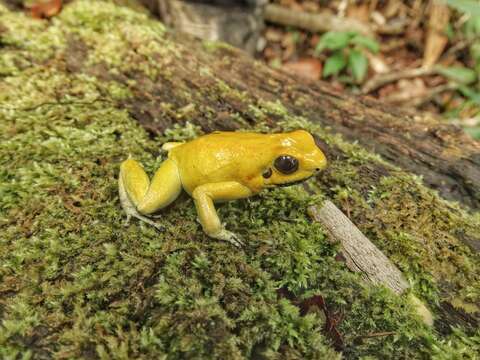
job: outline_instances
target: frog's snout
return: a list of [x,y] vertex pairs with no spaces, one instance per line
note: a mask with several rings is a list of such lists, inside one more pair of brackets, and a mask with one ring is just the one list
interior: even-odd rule
[[316,173],[317,173],[326,168],[327,164],[327,160],[324,154],[321,150],[315,151],[315,154],[309,159],[311,164],[310,168]]

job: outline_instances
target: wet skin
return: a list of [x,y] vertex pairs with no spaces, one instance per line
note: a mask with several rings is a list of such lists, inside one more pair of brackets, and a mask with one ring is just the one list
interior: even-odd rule
[[238,246],[241,242],[238,236],[224,228],[215,210],[214,203],[245,198],[256,194],[266,188],[289,185],[306,180],[325,167],[327,163],[325,155],[316,145],[312,136],[304,130],[298,130],[289,133],[267,134],[236,132],[216,132],[202,136],[185,143],[165,143],[162,148],[168,152],[168,157],[156,172],[151,181],[139,163],[132,159],[125,160],[120,166],[119,183],[119,192],[122,205],[128,217],[133,216],[152,225],[157,226],[148,216],[172,203],[184,189],[194,200],[200,222],[205,233],[213,238],[228,241]]

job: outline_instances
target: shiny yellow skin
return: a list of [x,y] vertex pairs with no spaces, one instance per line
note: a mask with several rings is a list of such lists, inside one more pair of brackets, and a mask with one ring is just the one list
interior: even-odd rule
[[[167,143],[162,147],[168,151],[168,158],[156,172],[151,183],[141,166],[133,158],[123,162],[120,169],[119,184],[120,197],[124,208],[128,215],[134,216],[150,223],[153,223],[142,215],[153,213],[169,205],[179,194],[182,188],[194,199],[200,223],[207,234],[214,238],[230,241],[236,245],[240,244],[238,236],[224,229],[216,213],[213,203],[244,198],[256,194],[265,188],[297,182],[308,178],[325,167],[327,162],[324,154],[316,145],[312,136],[304,130],[298,130],[289,133],[267,134],[236,132],[215,132],[184,143]],[[289,155],[295,157],[299,163],[298,170],[291,174],[283,174],[274,167],[274,160],[281,155]],[[271,174],[268,178],[262,175],[271,168]]]

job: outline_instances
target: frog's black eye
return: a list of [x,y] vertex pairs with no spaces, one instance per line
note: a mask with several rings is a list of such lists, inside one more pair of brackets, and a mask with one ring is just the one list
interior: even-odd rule
[[289,155],[282,155],[275,159],[274,165],[277,170],[284,174],[291,174],[298,170],[299,164],[298,160],[295,158]]

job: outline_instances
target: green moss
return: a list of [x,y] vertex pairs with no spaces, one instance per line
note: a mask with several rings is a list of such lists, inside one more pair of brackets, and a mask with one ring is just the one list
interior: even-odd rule
[[213,53],[219,50],[226,50],[231,51],[229,50],[235,49],[232,46],[224,42],[219,41],[215,41],[203,40],[202,43],[203,49],[208,52]]
[[[436,307],[442,300],[455,301],[458,306],[468,312],[478,311],[477,305],[480,300],[480,275],[478,270],[480,266],[480,258],[458,238],[459,236],[477,238],[480,225],[478,214],[469,214],[457,205],[441,200],[435,192],[424,187],[420,178],[402,171],[355,144],[347,143],[339,136],[333,136],[317,125],[311,123],[301,116],[292,116],[281,103],[261,102],[260,107],[255,107],[258,116],[280,116],[278,131],[304,128],[323,139],[328,145],[339,148],[348,158],[330,162],[326,178],[322,179],[318,189],[330,194],[335,201],[378,247],[388,255],[407,277],[416,293]],[[373,172],[372,163],[384,170],[379,174]],[[440,287],[455,288],[454,292],[445,293]]]
[[[60,15],[49,21],[38,21],[0,7],[0,44],[0,125],[0,328],[0,357],[5,358],[313,358],[338,358],[324,329],[325,316],[315,309],[301,317],[296,302],[321,293],[332,312],[343,312],[344,320],[337,326],[345,341],[344,357],[423,358],[459,353],[473,359],[479,336],[460,329],[446,338],[423,326],[406,300],[380,287],[370,287],[334,258],[339,248],[329,243],[321,226],[311,222],[305,209],[330,197],[406,273],[416,293],[434,305],[444,289],[442,279],[454,288],[446,296],[455,296],[456,304],[471,304],[478,300],[478,258],[459,242],[457,231],[472,235],[480,219],[478,215],[469,215],[425,188],[418,179],[395,168],[356,145],[348,143],[299,116],[292,116],[280,102],[255,101],[214,78],[212,88],[193,92],[180,81],[175,94],[168,93],[166,86],[156,100],[155,115],[174,120],[161,137],[153,139],[121,105],[135,101],[139,91],[149,92],[154,84],[176,80],[166,66],[182,52],[169,40],[162,26],[144,15],[119,6],[83,0],[67,4]],[[167,228],[163,233],[134,220],[127,226],[118,200],[116,179],[120,162],[130,154],[152,175],[163,159],[159,144],[165,141],[186,141],[202,133],[200,126],[184,121],[199,115],[211,121],[217,115],[213,105],[220,97],[250,103],[245,113],[232,113],[237,119],[248,115],[264,121],[257,122],[256,131],[274,131],[306,128],[343,153],[344,159],[331,159],[329,170],[306,184],[313,196],[301,186],[276,189],[246,200],[219,205],[219,213],[229,228],[243,236],[248,244],[242,251],[205,236],[197,222],[192,200],[184,194],[156,220]],[[65,71],[73,40],[81,44],[84,60],[74,64],[77,71]],[[294,300],[280,297],[278,289],[288,289]],[[275,129],[265,122],[271,117],[281,120]],[[381,166],[386,170],[380,175],[371,170]],[[382,337],[369,336],[381,332],[390,333]],[[198,101],[203,98],[213,101],[211,105]],[[212,77],[212,71],[204,71],[203,76]]]

